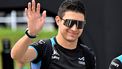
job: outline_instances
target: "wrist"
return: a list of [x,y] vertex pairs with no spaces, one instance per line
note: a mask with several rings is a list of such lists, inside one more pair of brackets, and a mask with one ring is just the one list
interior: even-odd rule
[[29,30],[26,30],[25,33],[28,37],[32,39],[37,37],[35,36],[37,35],[31,35],[29,32]]

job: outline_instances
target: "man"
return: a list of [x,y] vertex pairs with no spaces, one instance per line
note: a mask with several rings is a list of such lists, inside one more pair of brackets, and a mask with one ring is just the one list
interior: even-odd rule
[[113,59],[109,67],[109,69],[122,69],[122,55],[119,56]]
[[[32,68],[37,69],[95,69],[95,60],[93,52],[88,48],[84,45],[79,43],[78,39],[82,33],[85,22],[85,10],[84,6],[80,0],[65,0],[60,6],[58,12],[58,16],[56,16],[55,21],[56,19],[56,23],[58,26],[58,34],[54,37],[50,39],[44,40],[39,40],[39,41],[32,44],[32,38],[35,38],[38,33],[42,28],[45,22],[46,15],[46,11],[43,11],[42,16],[40,16],[40,5],[39,3],[36,5],[34,0],[32,0],[32,3],[29,2],[28,4],[28,8],[25,9],[25,10],[27,17],[28,21],[27,19],[28,28],[25,33],[26,33],[14,46],[11,51],[11,57],[21,63],[30,62],[31,62],[32,66]],[[48,58],[46,57],[47,55],[48,57]]]

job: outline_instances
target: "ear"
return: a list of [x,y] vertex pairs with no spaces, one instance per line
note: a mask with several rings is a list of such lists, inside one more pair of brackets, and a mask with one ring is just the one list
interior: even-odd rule
[[57,25],[59,26],[59,24],[61,21],[60,17],[58,16],[56,16],[55,19]]

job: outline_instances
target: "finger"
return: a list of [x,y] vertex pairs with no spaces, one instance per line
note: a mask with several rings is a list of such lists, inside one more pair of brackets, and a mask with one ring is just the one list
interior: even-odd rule
[[42,17],[45,18],[46,16],[46,10],[44,10],[42,14]]
[[40,3],[38,3],[37,6],[36,10],[39,15],[40,13]]
[[28,10],[30,13],[31,9],[31,2],[29,2],[28,5]]
[[32,11],[35,12],[35,0],[32,0]]
[[41,19],[42,22],[45,22],[46,15],[46,11],[43,11]]
[[25,15],[28,16],[28,12],[26,7],[25,10]]

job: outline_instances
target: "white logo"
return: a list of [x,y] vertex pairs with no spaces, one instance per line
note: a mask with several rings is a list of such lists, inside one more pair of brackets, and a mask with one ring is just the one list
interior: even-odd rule
[[46,42],[42,40],[39,41],[40,44],[44,44]]
[[83,56],[82,58],[78,58],[78,60],[80,60],[84,61],[85,59]]
[[82,58],[78,58],[78,63],[84,65],[85,65],[85,58],[83,56]]
[[60,57],[57,51],[55,50],[53,50],[52,59],[56,59],[59,60],[60,58]]
[[117,67],[119,67],[119,64],[118,64],[114,62],[111,63],[111,64]]
[[59,60],[61,58],[57,56],[52,56],[52,59],[55,59]]
[[51,55],[59,55],[57,51],[55,50],[53,50],[53,54]]

